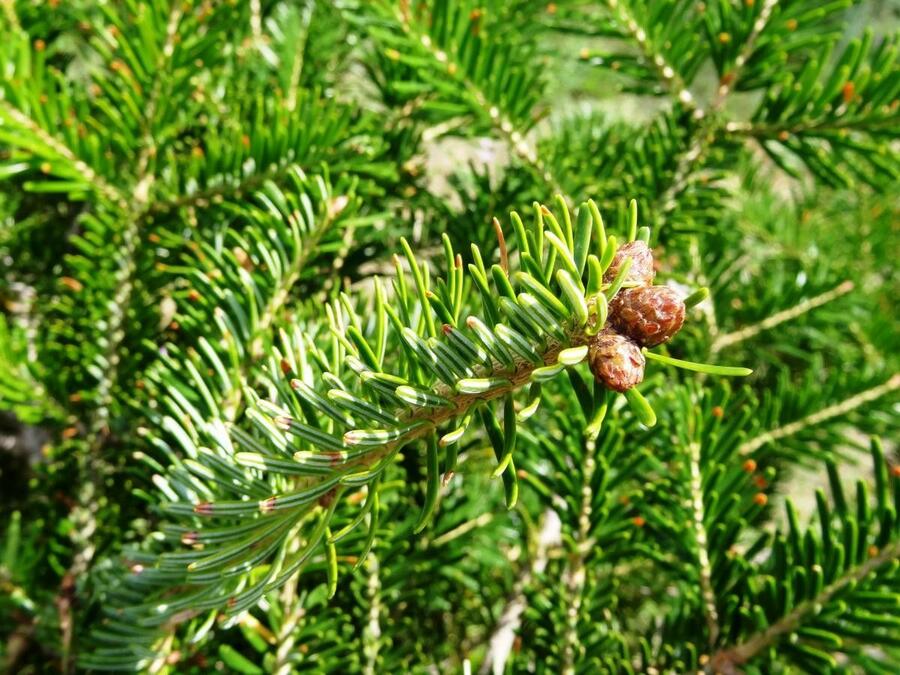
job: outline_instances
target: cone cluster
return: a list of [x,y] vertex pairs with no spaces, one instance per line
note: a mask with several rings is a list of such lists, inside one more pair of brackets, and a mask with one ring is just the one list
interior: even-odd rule
[[613,282],[627,257],[633,260],[624,282],[627,287],[619,291],[610,303],[607,324],[589,344],[589,365],[596,379],[610,389],[623,393],[640,383],[644,377],[645,360],[640,348],[657,346],[673,337],[683,326],[686,306],[674,290],[666,286],[651,285],[655,274],[652,250],[642,240],[626,243],[619,249],[604,276],[604,282]]

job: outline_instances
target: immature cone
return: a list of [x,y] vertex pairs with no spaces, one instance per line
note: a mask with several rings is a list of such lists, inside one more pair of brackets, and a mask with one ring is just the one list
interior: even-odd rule
[[655,274],[654,267],[653,253],[649,246],[643,241],[638,240],[624,244],[618,249],[609,267],[603,275],[603,281],[610,284],[616,277],[624,261],[630,257],[632,262],[625,279],[626,283],[630,285],[649,286],[652,282]]
[[640,383],[643,379],[645,360],[640,348],[631,340],[607,328],[595,336],[589,346],[588,362],[597,381],[603,383],[607,388],[619,392],[624,392]]
[[670,339],[681,329],[685,316],[685,304],[673,289],[665,286],[648,286],[620,290],[609,305],[609,322],[616,330],[632,339],[642,346],[651,347],[658,345]]

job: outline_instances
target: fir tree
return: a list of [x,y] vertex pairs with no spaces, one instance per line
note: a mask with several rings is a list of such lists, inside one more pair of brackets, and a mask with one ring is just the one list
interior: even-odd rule
[[4,427],[47,440],[28,460],[3,453],[0,534],[0,658],[11,671],[274,672],[672,672],[893,672],[900,661],[900,470],[891,441],[898,432],[897,205],[900,66],[894,14],[877,2],[790,0],[605,0],[318,0],[49,2],[2,0],[0,54],[0,410]]

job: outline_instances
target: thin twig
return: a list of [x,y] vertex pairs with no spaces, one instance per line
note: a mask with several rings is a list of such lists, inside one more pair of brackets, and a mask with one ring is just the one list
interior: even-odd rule
[[258,322],[248,341],[248,348],[239,366],[238,379],[239,384],[223,396],[221,403],[225,419],[231,421],[237,419],[240,409],[244,387],[252,366],[259,358],[258,350],[262,338],[267,333],[290,298],[290,294],[308,264],[318,252],[318,245],[321,240],[334,225],[347,202],[344,196],[330,198],[326,206],[326,213],[316,228],[302,241],[292,260],[277,284],[272,294],[260,312]]
[[669,187],[658,201],[662,206],[664,217],[674,211],[678,203],[676,197],[686,186],[693,167],[697,164],[714,141],[721,125],[717,113],[723,108],[729,94],[733,91],[743,66],[752,53],[756,40],[765,28],[778,0],[767,0],[762,9],[735,62],[735,67],[726,80],[721,83],[716,96],[707,110],[692,104],[687,109],[694,108],[693,117],[700,121],[691,136],[691,141],[688,148],[679,158]]
[[481,110],[491,122],[492,127],[507,143],[510,149],[537,177],[545,182],[554,194],[566,195],[559,182],[526,138],[526,134],[515,125],[496,105],[492,104],[479,86],[463,75],[459,65],[450,61],[447,53],[435,46],[429,36],[413,30],[413,24],[399,9],[397,15],[398,21],[406,34],[415,41],[424,46],[433,59],[445,69],[447,77],[453,79],[469,92]]
[[861,406],[877,399],[900,388],[900,372],[892,376],[887,382],[862,392],[837,404],[825,408],[794,422],[790,423],[767,432],[742,444],[739,449],[740,454],[746,455],[751,454],[764,445],[801,432],[806,429],[824,422],[830,419],[844,415]]
[[798,135],[806,133],[820,133],[852,131],[858,127],[863,128],[867,131],[882,129],[890,131],[900,123],[900,115],[895,114],[878,119],[873,119],[854,117],[848,117],[837,119],[816,120],[797,123],[789,126],[737,121],[727,123],[719,129],[726,135],[760,138],[782,138],[786,135]]
[[368,574],[367,586],[368,612],[367,621],[363,631],[363,651],[365,659],[365,664],[363,670],[364,675],[376,675],[378,671],[378,657],[382,633],[380,620],[382,607],[380,599],[381,584],[380,579],[380,568],[377,557],[374,552],[370,552],[365,564]]
[[319,301],[323,304],[327,302],[334,288],[343,286],[343,280],[341,277],[341,273],[355,240],[355,236],[356,228],[352,225],[347,225],[344,229],[339,250],[335,254],[332,260],[331,267],[331,273],[324,282],[321,290],[318,295]]
[[[89,569],[96,550],[91,540],[97,528],[97,515],[101,502],[100,488],[111,469],[100,453],[108,438],[109,409],[112,398],[112,389],[118,379],[119,347],[125,337],[125,321],[135,288],[136,257],[139,243],[139,215],[149,201],[149,193],[155,178],[149,170],[150,160],[155,151],[153,135],[153,122],[162,91],[162,78],[166,71],[165,63],[173,54],[178,24],[182,16],[181,3],[174,2],[167,26],[166,38],[157,68],[157,76],[146,105],[142,124],[144,132],[141,152],[137,160],[137,179],[123,216],[126,221],[119,259],[123,262],[116,274],[118,283],[111,307],[108,330],[109,338],[103,355],[108,366],[97,386],[98,404],[90,424],[93,435],[88,452],[80,458],[78,470],[81,476],[87,475],[78,496],[78,502],[70,517],[76,525],[71,536],[76,548],[72,561],[64,578],[78,579]],[[68,657],[71,634],[63,629],[64,673],[69,671]]]
[[300,622],[304,618],[306,611],[302,601],[302,597],[297,595],[298,574],[294,574],[286,583],[281,593],[282,608],[284,613],[282,621],[276,636],[275,662],[272,667],[272,672],[276,675],[288,675],[293,669],[290,658],[295,644],[295,631]]
[[825,605],[838,593],[849,585],[858,583],[880,567],[900,557],[900,543],[896,542],[862,564],[853,568],[827,587],[815,597],[798,605],[788,614],[765,630],[753,636],[745,642],[718,652],[710,659],[707,672],[723,673],[730,675],[740,672],[737,667],[749,661],[756,655],[774,644],[783,636],[792,632],[798,628],[806,617]]
[[309,38],[309,31],[311,20],[315,5],[313,2],[304,7],[301,16],[302,30],[302,34],[294,46],[294,54],[288,87],[288,96],[286,104],[289,111],[294,111],[296,108],[297,98],[304,61],[305,52]]
[[711,106],[711,110],[717,111],[722,108],[729,94],[733,91],[745,64],[752,54],[756,42],[762,32],[766,27],[779,0],[765,0],[758,16],[752,27],[750,32],[735,60],[734,69],[722,77],[716,97]]
[[703,611],[708,630],[708,640],[710,645],[715,644],[720,632],[716,599],[711,579],[712,575],[710,562],[707,548],[708,544],[708,538],[705,523],[705,509],[703,499],[703,488],[700,467],[700,445],[694,442],[689,444],[690,458],[690,471],[691,477],[690,484],[692,511],[692,522],[697,550],[700,586],[703,602]]
[[[393,440],[387,441],[368,452],[343,459],[344,451],[333,451],[334,461],[344,468],[373,466],[399,448],[428,435],[437,427],[451,420],[459,418],[482,403],[499,399],[529,383],[533,372],[539,365],[522,359],[514,361],[511,372],[501,363],[492,360],[492,365],[473,368],[475,378],[484,377],[499,372],[506,372],[503,383],[485,392],[470,394],[457,392],[447,384],[440,384],[434,387],[433,393],[450,401],[450,405],[439,408],[421,408],[409,413],[400,413],[397,423],[409,429]],[[555,364],[564,345],[553,338],[548,338],[540,366]],[[588,344],[592,338],[587,333],[589,324],[571,332],[566,342],[565,347],[575,347]],[[282,430],[289,430],[293,419],[286,414],[273,416],[273,421]],[[327,476],[310,476],[303,486],[310,487],[327,479]]]
[[430,545],[435,547],[443,545],[471,531],[485,526],[493,520],[494,514],[487,510],[476,518],[467,520],[456,527],[442,534],[434,539]]
[[0,100],[0,104],[4,110],[2,114],[11,120],[15,125],[27,129],[29,133],[38,138],[41,143],[68,162],[95,191],[121,208],[126,208],[127,202],[125,195],[119,188],[109,183],[92,169],[89,165],[78,157],[71,149],[25,114],[13,106],[7,100]]
[[165,39],[156,68],[154,81],[146,103],[142,120],[143,133],[140,152],[137,161],[137,177],[124,215],[125,225],[122,235],[122,250],[118,260],[125,261],[117,273],[117,288],[113,298],[108,330],[109,338],[104,355],[108,367],[97,387],[99,405],[93,425],[95,432],[105,435],[112,396],[112,388],[118,379],[118,366],[120,362],[119,347],[125,339],[125,321],[136,285],[134,276],[137,268],[136,258],[140,240],[141,215],[146,209],[150,199],[150,193],[156,177],[150,170],[150,162],[157,152],[153,131],[154,122],[163,92],[163,81],[176,44],[178,26],[183,15],[180,3],[174,1],[167,24]]
[[836,287],[815,297],[807,299],[792,307],[772,315],[761,321],[736,331],[719,336],[713,343],[711,347],[711,353],[716,353],[727,347],[751,338],[762,332],[798,317],[851,292],[854,288],[853,282],[848,280],[843,282]]
[[181,208],[194,207],[204,207],[211,203],[218,203],[229,197],[240,195],[253,190],[270,180],[277,181],[293,169],[298,168],[305,171],[316,167],[303,167],[293,163],[285,163],[271,166],[236,183],[223,184],[203,189],[188,195],[181,196],[168,200],[157,200],[146,208],[141,214],[141,219],[145,219],[159,213],[164,213]]
[[590,533],[592,506],[594,495],[591,483],[596,469],[596,445],[600,429],[598,425],[590,431],[585,441],[585,453],[583,463],[581,504],[578,517],[578,528],[575,551],[570,558],[564,576],[564,582],[570,604],[566,611],[566,622],[563,632],[563,655],[562,672],[566,675],[574,675],[576,663],[576,649],[578,641],[578,618],[582,605],[587,573],[585,566],[585,555],[584,546]]
[[640,26],[624,4],[620,4],[618,0],[607,0],[608,7],[613,11],[626,27],[629,33],[638,45],[645,58],[652,63],[660,78],[665,84],[667,89],[688,109],[696,108],[696,99],[679,74],[654,47],[644,28]]

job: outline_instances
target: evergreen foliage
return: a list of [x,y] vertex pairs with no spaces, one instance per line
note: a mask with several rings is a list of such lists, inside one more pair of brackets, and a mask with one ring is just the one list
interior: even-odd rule
[[[900,487],[896,297],[900,65],[894,13],[877,2],[791,0],[691,1],[312,0],[51,2],[0,0],[0,429],[0,482],[0,661],[13,672],[563,672],[893,672],[900,661]],[[644,381],[619,388],[598,371],[597,345],[644,283],[630,269],[642,244],[652,247],[659,284],[684,299],[685,327],[659,347],[626,340]]]

